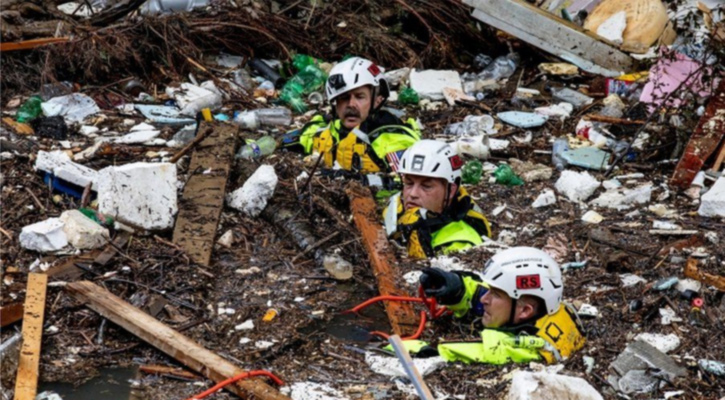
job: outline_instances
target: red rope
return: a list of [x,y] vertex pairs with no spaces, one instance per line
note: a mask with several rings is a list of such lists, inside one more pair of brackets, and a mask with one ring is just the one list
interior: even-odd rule
[[273,380],[276,384],[280,386],[284,385],[283,381],[272,373],[268,371],[260,370],[254,371],[244,372],[237,375],[221,382],[209,389],[186,400],[200,400],[214,393],[228,385],[237,381],[257,376],[266,376]]

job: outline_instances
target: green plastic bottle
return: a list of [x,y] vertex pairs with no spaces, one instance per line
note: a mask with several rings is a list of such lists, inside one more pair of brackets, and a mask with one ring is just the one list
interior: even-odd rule
[[400,91],[398,95],[398,103],[402,105],[414,105],[418,104],[420,100],[417,92],[413,89],[408,87],[403,87]]
[[503,164],[498,167],[494,174],[497,183],[502,184],[508,186],[516,186],[524,184],[523,180],[517,175],[509,165]]
[[327,78],[326,73],[315,64],[305,66],[304,69],[287,81],[282,90],[279,98],[291,107],[296,112],[300,113],[306,111],[307,107],[302,97],[318,90],[323,87]]
[[34,119],[39,116],[42,112],[41,105],[43,101],[41,97],[37,96],[31,96],[19,109],[17,112],[16,117],[17,122],[24,123],[28,122]]
[[477,184],[481,181],[483,169],[483,166],[481,162],[477,160],[471,160],[464,165],[462,169],[462,179],[463,183],[468,184]]
[[304,54],[298,54],[293,57],[292,63],[297,71],[301,71],[305,69],[309,65],[319,65],[320,61],[314,57]]

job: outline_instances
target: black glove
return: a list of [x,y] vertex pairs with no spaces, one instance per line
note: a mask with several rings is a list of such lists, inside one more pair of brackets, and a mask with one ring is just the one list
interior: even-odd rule
[[434,298],[442,305],[452,305],[460,302],[464,295],[464,287],[462,278],[458,274],[441,270],[437,268],[427,268],[423,270],[419,280],[421,286],[424,290],[425,295]]

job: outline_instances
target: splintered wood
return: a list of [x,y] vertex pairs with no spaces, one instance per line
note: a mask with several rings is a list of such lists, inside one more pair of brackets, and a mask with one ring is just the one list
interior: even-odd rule
[[[192,340],[131,305],[100,286],[88,281],[81,281],[68,284],[65,288],[72,296],[100,314],[104,317],[177,360],[191,369],[218,383],[235,376],[246,371],[235,366],[216,354],[206,349]],[[237,381],[224,387],[243,398],[253,397],[265,400],[278,400],[289,399],[261,380],[255,379]]]
[[38,376],[45,304],[46,300],[47,278],[45,274],[30,273],[28,276],[27,289],[24,308],[22,331],[22,345],[19,360],[15,389],[15,400],[34,400],[37,392]]
[[[395,256],[390,247],[378,219],[375,202],[369,190],[352,181],[345,190],[350,200],[351,208],[356,226],[361,234],[364,245],[368,253],[371,265],[377,280],[380,295],[399,295],[407,296],[408,294],[395,286],[396,277],[391,266],[395,261]],[[406,336],[414,333],[418,325],[418,318],[411,305],[407,303],[385,301],[385,307],[393,330],[397,335]]]
[[205,134],[206,130],[213,129],[211,133],[198,144],[192,156],[189,170],[191,175],[185,187],[180,201],[179,212],[173,235],[173,242],[179,245],[193,261],[204,266],[209,266],[213,248],[215,236],[225,197],[227,180],[234,157],[235,140],[238,128],[234,125],[202,122],[199,128],[199,135]]
[[697,259],[689,258],[684,271],[684,275],[689,278],[699,281],[706,285],[713,286],[721,291],[725,291],[725,277],[717,275],[707,273],[699,270],[697,265],[698,263]]

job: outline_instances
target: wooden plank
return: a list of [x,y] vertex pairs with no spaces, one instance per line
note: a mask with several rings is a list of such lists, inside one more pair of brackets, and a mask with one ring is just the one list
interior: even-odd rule
[[[379,295],[409,295],[396,286],[396,277],[391,266],[395,261],[395,255],[390,247],[382,227],[378,221],[378,216],[375,202],[369,190],[355,182],[351,182],[345,190],[350,199],[353,216],[355,224],[362,236],[362,240],[368,253],[373,270],[378,283]],[[412,305],[398,302],[385,302],[385,307],[394,333],[403,336],[408,336],[417,330],[419,316],[414,312]]]
[[[103,316],[143,340],[172,357],[184,365],[217,383],[237,375],[246,371],[239,368],[185,336],[131,305],[100,286],[88,281],[81,281],[68,284],[65,288],[72,296]],[[242,398],[252,396],[256,398],[274,400],[289,399],[260,379],[240,380],[234,384],[225,387]]]
[[718,145],[725,137],[725,79],[721,79],[719,86],[715,93],[709,101],[704,114],[701,118],[695,131],[691,136],[689,141],[671,179],[670,184],[681,189],[685,189],[689,188],[696,174],[701,170],[703,165],[716,150]]
[[193,261],[204,266],[209,266],[217,228],[224,202],[227,180],[234,157],[235,140],[238,129],[235,125],[206,122],[202,122],[199,132],[204,132],[213,129],[196,147],[191,159],[189,170],[192,174],[185,187],[180,203],[179,211],[173,235],[173,242],[179,245]]
[[71,39],[68,37],[60,37],[56,38],[46,38],[34,39],[25,41],[17,42],[4,42],[0,43],[0,52],[21,50],[30,49],[50,44],[66,42]]
[[40,355],[47,284],[48,277],[44,274],[30,273],[28,278],[24,309],[22,332],[22,343],[16,380],[15,395],[15,400],[34,400],[37,393],[37,389]]
[[118,249],[122,248],[130,241],[131,234],[127,232],[120,232],[113,241],[112,244],[108,244],[105,248],[93,261],[94,264],[104,266],[111,260],[113,259],[118,252]]
[[634,59],[603,39],[584,30],[578,26],[520,0],[463,0],[464,4],[475,7],[472,16],[479,20],[576,65],[583,70],[592,73],[611,77],[615,77],[635,69],[637,64]]
[[0,327],[5,327],[22,319],[24,309],[23,304],[18,302],[2,306],[0,306]]
[[199,375],[183,370],[184,369],[160,365],[141,365],[139,368],[140,371],[148,374],[161,375],[170,375],[193,380],[202,379]]

